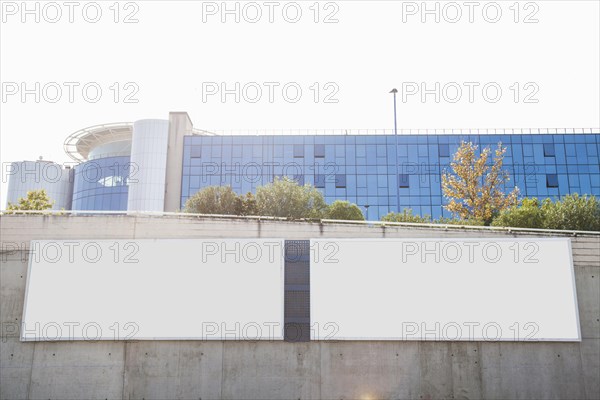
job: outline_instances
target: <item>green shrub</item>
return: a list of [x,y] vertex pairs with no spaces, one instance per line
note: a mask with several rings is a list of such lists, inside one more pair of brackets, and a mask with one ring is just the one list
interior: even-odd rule
[[357,220],[364,221],[365,219],[363,214],[359,207],[355,204],[351,203],[347,201],[336,200],[329,206],[326,213],[326,217],[329,219],[344,220]]
[[320,219],[325,215],[327,208],[325,201],[321,192],[313,186],[308,184],[301,186],[295,181],[285,177],[281,179],[276,178],[274,182],[257,188],[256,193],[256,203],[259,214],[263,216],[267,216],[284,217],[292,219]]
[[381,218],[381,221],[390,222],[420,223],[431,223],[431,218],[428,214],[422,217],[418,215],[414,215],[412,209],[406,208],[400,213],[391,212]]
[[247,216],[254,215],[258,214],[257,202],[255,196],[249,191],[245,196],[243,195],[238,196],[238,205],[237,214]]
[[190,213],[209,214],[234,215],[239,215],[240,201],[237,194],[232,189],[230,186],[210,186],[202,189],[188,199],[185,204],[184,212]]
[[466,219],[454,218],[447,218],[441,217],[433,221],[429,215],[422,216],[414,215],[412,209],[405,209],[400,213],[396,213],[392,212],[388,214],[381,219],[382,221],[393,222],[423,223],[453,225],[476,226],[484,226],[484,221],[473,218]]
[[595,231],[600,231],[600,203],[595,196],[581,196],[577,194],[564,196],[560,201],[553,202],[549,199],[544,200],[541,209],[544,215],[544,228],[549,229],[574,230]]
[[464,219],[454,218],[447,218],[442,217],[432,222],[438,224],[453,225],[474,226],[484,226],[486,222],[475,218]]
[[581,196],[577,194],[563,196],[563,198],[554,202],[550,199],[545,199],[541,205],[537,198],[527,198],[523,199],[520,206],[513,207],[503,212],[495,218],[492,224],[494,226],[552,229],[563,230],[575,230],[600,231],[600,203],[595,196]]
[[522,201],[520,206],[514,206],[504,211],[494,219],[491,225],[494,226],[531,228],[544,228],[544,223],[545,219],[543,210],[541,208],[537,198],[524,198]]

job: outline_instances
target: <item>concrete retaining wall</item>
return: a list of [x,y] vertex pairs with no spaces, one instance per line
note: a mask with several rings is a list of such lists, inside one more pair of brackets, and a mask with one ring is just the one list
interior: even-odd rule
[[491,232],[344,225],[209,219],[177,217],[91,216],[2,216],[1,221],[1,245],[4,250],[19,246],[19,252],[2,253],[0,299],[0,317],[3,335],[0,347],[0,399],[166,399],[175,398],[198,399],[303,399],[316,398],[339,399],[478,399],[539,398],[564,399],[600,399],[600,238],[596,236],[572,236],[573,252],[582,336],[582,343],[444,342],[313,342],[306,343],[258,342],[143,341],[133,342],[19,342],[18,332],[11,331],[21,320],[27,268],[26,253],[30,239],[279,237],[287,239],[304,239],[324,237],[476,237],[544,236],[530,233],[515,234]]

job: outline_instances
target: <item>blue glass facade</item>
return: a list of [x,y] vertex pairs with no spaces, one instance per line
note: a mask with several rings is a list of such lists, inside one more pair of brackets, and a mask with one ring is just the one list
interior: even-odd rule
[[517,185],[523,197],[556,198],[571,193],[600,195],[600,134],[559,134],[505,135],[397,135],[295,136],[186,136],[184,143],[182,190],[181,205],[201,188],[214,185],[229,185],[238,193],[255,192],[256,187],[273,181],[276,176],[287,176],[300,182],[313,184],[322,191],[328,203],[341,199],[356,203],[371,220],[379,219],[389,212],[410,208],[418,215],[428,214],[435,218],[452,215],[442,208],[445,203],[441,187],[441,174],[448,167],[461,141],[470,141],[482,147],[496,147],[500,141],[507,149],[504,160],[504,167],[512,177],[506,188],[507,192]]
[[75,167],[72,208],[74,210],[126,211],[127,207],[128,186],[131,169],[130,158],[125,156],[119,157],[111,157],[96,159],[80,164]]

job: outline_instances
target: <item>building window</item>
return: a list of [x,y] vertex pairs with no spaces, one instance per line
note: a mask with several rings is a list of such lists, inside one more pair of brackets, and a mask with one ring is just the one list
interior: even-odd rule
[[101,185],[105,187],[112,187],[123,186],[128,184],[128,179],[126,179],[121,176],[108,176],[103,178],[102,178],[97,182]]
[[335,180],[336,188],[346,188],[346,175],[344,174],[336,174],[335,176]]
[[400,174],[399,177],[399,187],[402,188],[409,188],[409,175],[407,174]]
[[316,144],[314,147],[314,157],[317,158],[324,158],[325,156],[325,145],[323,144]]
[[303,186],[304,186],[305,182],[304,177],[304,175],[295,175],[294,174],[293,179],[298,185]]
[[558,186],[558,178],[557,174],[547,174],[546,177],[546,186],[549,188],[557,188]]
[[191,158],[201,158],[201,151],[202,147],[200,146],[192,146],[191,149]]
[[547,157],[554,157],[555,155],[555,149],[554,144],[550,143],[546,143],[543,145],[544,151],[544,156]]
[[304,145],[299,144],[295,144],[293,150],[293,154],[294,158],[303,158],[304,156]]
[[440,158],[441,157],[449,157],[449,144],[439,144],[438,149]]
[[325,175],[321,174],[315,174],[314,179],[316,188],[325,188]]

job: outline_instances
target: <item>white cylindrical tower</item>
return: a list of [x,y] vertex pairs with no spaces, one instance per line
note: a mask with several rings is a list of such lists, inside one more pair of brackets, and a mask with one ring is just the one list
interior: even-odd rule
[[131,155],[130,161],[132,168],[132,172],[129,178],[129,190],[127,207],[128,211],[157,211],[162,212],[164,208],[165,187],[169,129],[169,120],[148,119],[135,122],[133,128]]
[[52,209],[57,210],[63,209],[67,210],[71,210],[72,188],[72,168],[65,168],[59,164],[53,162],[42,160],[30,161],[15,162],[11,163],[10,168],[8,172],[9,178],[7,194],[7,207],[9,202],[14,204],[18,203],[19,198],[25,198],[30,191],[45,189],[50,200],[54,202]]

